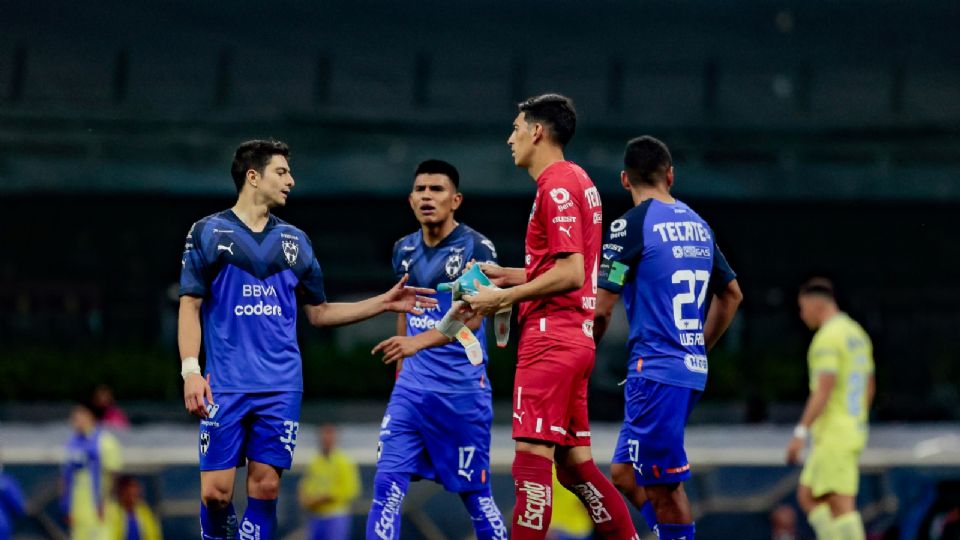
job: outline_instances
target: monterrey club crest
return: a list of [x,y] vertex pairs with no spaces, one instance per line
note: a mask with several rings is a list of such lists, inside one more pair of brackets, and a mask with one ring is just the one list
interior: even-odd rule
[[296,263],[298,255],[299,250],[299,246],[297,242],[293,241],[283,241],[282,246],[283,252],[286,260],[289,265],[292,266]]
[[463,259],[460,253],[454,253],[448,257],[445,263],[444,268],[447,275],[450,279],[455,279],[459,274],[463,263]]
[[206,455],[210,444],[210,436],[208,432],[204,431],[200,433],[200,448],[201,454]]

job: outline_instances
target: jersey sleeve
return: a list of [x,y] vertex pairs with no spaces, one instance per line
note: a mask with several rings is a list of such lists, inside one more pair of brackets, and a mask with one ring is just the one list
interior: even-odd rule
[[548,182],[542,187],[537,211],[547,235],[547,255],[554,255],[562,253],[584,253],[582,224],[580,218],[585,202],[578,186],[571,182],[560,182]]
[[406,267],[404,264],[401,247],[403,243],[403,238],[394,243],[391,264],[393,270],[394,278],[398,280],[407,272]]
[[202,237],[204,227],[202,220],[193,224],[186,237],[182,259],[179,296],[205,297],[209,287],[207,270],[208,262],[203,252]]
[[304,235],[310,248],[310,265],[300,278],[300,282],[297,286],[297,294],[300,298],[301,303],[313,306],[327,302],[326,292],[323,288],[323,270],[320,269],[320,263],[317,259],[317,255],[313,250],[313,243]]
[[711,293],[715,294],[723,290],[727,284],[735,279],[736,275],[730,266],[723,253],[714,240],[713,251],[714,251],[713,266],[711,272],[709,287]]
[[608,230],[605,234],[602,249],[602,256],[597,283],[598,287],[611,292],[619,294],[623,286],[631,277],[640,261],[644,247],[642,219],[629,219],[625,216],[612,222]]
[[838,369],[839,364],[842,353],[842,346],[830,334],[816,336],[811,344],[809,354],[809,365],[812,379],[820,373],[835,373]]
[[472,259],[480,263],[498,264],[497,252],[494,243],[483,236],[477,235],[475,244],[473,250]]

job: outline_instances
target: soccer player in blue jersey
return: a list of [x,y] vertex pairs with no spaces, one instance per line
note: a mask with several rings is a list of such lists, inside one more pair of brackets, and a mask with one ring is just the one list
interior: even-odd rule
[[[477,335],[483,348],[483,362],[475,366],[469,361],[464,346],[447,338],[435,328],[452,305],[451,292],[437,293],[438,304],[421,315],[403,314],[398,316],[397,334],[374,347],[374,353],[382,352],[385,362],[401,361],[405,358],[381,424],[379,453],[372,505],[367,524],[367,539],[391,540],[399,538],[401,502],[412,478],[426,478],[440,483],[448,491],[458,493],[469,513],[478,539],[507,539],[506,525],[493,499],[490,487],[489,457],[492,414],[491,390],[485,367],[487,359],[484,320],[476,315],[466,323]],[[422,228],[396,242],[393,252],[393,267],[397,275],[410,274],[410,284],[431,288],[456,279],[468,261],[496,263],[496,251],[492,242],[466,225],[456,222],[454,214],[464,198],[459,191],[459,173],[453,165],[439,160],[426,160],[417,167],[409,203]]]
[[[283,142],[258,140],[243,142],[236,150],[231,171],[239,195],[235,206],[197,221],[188,233],[182,263],[178,335],[186,410],[201,418],[199,441],[201,480],[201,527],[203,540],[235,538],[268,540],[275,537],[277,499],[282,471],[290,467],[297,439],[302,391],[302,363],[296,337],[297,305],[302,305],[309,322],[315,326],[340,325],[362,320],[386,311],[422,313],[420,306],[432,307],[437,301],[419,294],[432,294],[433,290],[405,287],[406,275],[386,293],[355,303],[327,303],[322,273],[310,241],[303,231],[271,215],[270,210],[285,204],[294,182],[288,161],[289,149]],[[239,527],[232,503],[236,467],[247,465],[247,508]],[[198,361],[202,333],[206,360],[206,376],[202,376]]]
[[694,540],[695,530],[689,503],[682,484],[691,474],[683,444],[684,428],[692,410],[702,394],[707,379],[707,352],[727,329],[742,298],[740,288],[707,223],[689,207],[669,194],[674,181],[672,158],[666,145],[653,137],[645,136],[628,141],[620,184],[631,193],[635,207],[612,223],[604,241],[594,333],[596,342],[600,342],[618,298],[623,297],[630,329],[628,375],[625,391],[625,416],[611,470],[615,484],[639,510],[662,540]]

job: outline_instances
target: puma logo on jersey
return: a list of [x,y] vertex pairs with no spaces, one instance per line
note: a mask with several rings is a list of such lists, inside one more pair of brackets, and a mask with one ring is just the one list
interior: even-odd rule
[[218,244],[217,248],[218,252],[221,251],[226,251],[233,255],[232,248],[234,244],[232,241],[228,246],[225,246],[221,244]]
[[570,238],[572,238],[571,231],[571,227],[567,226],[569,227],[558,226],[559,230],[565,233]]

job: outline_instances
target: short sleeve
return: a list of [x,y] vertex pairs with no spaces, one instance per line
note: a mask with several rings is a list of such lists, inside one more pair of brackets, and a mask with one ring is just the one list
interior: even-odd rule
[[309,305],[318,305],[326,302],[323,275],[321,268],[317,259],[313,256],[309,267],[302,277],[298,286],[298,292],[301,303]]
[[714,255],[709,286],[711,293],[716,294],[726,288],[727,284],[735,279],[736,275],[730,266],[723,253],[714,241],[713,249]]
[[473,250],[472,259],[478,262],[483,263],[498,264],[498,260],[496,248],[492,241],[482,236],[478,235]]
[[103,433],[99,442],[99,448],[101,464],[103,469],[108,472],[117,472],[121,470],[123,466],[122,457],[122,450],[119,442],[114,436],[109,433]]
[[632,276],[641,258],[644,247],[642,214],[638,216],[632,216],[628,214],[612,222],[604,237],[604,241],[601,252],[602,256],[597,283],[598,288],[619,294],[623,286]]
[[549,182],[542,185],[537,211],[547,235],[547,254],[552,255],[563,253],[584,253],[582,228],[584,224],[580,222],[581,211],[584,204],[582,194],[572,183],[564,182]]
[[827,335],[816,336],[811,344],[809,354],[809,364],[811,375],[814,376],[819,373],[832,373],[837,372],[842,352],[840,345]]
[[[403,257],[404,250],[402,249],[403,243],[403,239],[400,239],[394,244],[392,258],[392,267],[395,279],[399,280],[406,274],[409,265],[409,261],[405,261]],[[410,251],[406,251],[406,253],[410,253]]]
[[203,232],[203,222],[196,222],[187,233],[182,257],[179,296],[185,296],[205,297],[208,291],[207,274],[208,263],[204,256],[201,236]]

